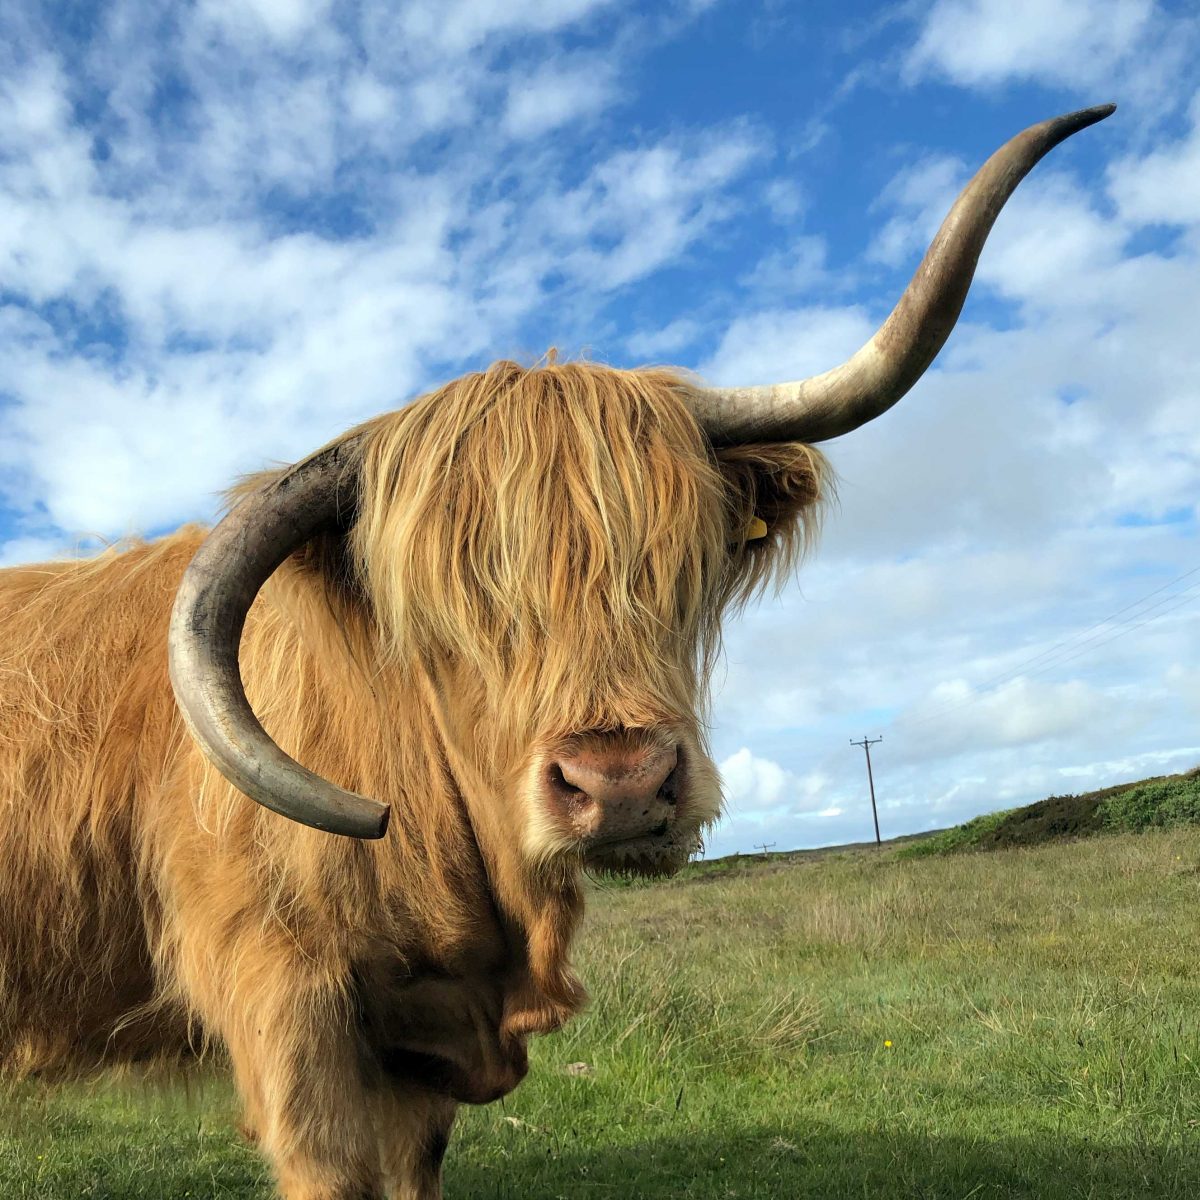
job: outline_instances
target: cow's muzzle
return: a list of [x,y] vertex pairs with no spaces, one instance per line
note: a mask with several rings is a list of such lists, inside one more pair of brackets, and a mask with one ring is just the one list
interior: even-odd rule
[[601,855],[625,844],[669,840],[678,818],[685,765],[678,745],[639,744],[619,735],[592,734],[576,740],[570,751],[561,753],[546,765],[544,783],[547,798],[558,820],[578,842],[586,857]]

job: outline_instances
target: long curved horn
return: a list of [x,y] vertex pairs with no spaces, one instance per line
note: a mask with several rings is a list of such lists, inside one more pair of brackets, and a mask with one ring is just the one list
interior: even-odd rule
[[1000,210],[1027,173],[1049,151],[1072,134],[1109,116],[1117,106],[1107,103],[1035,124],[1016,136],[988,159],[958,198],[897,305],[873,338],[842,365],[803,381],[755,387],[699,389],[688,398],[697,419],[715,444],[788,441],[819,442],[850,432],[885,412],[915,384],[946,341],[961,311],[983,244]]
[[356,501],[359,439],[348,439],[315,454],[239,504],[208,534],[185,573],[173,608],[169,636],[169,670],[177,701],[189,730],[214,765],[240,790],[264,806],[304,825],[357,838],[379,838],[387,831],[388,806],[344,790],[319,777],[285,754],[265,731],[249,706],[240,676],[238,650],[246,615],[261,586],[291,553],[319,533],[339,526]]

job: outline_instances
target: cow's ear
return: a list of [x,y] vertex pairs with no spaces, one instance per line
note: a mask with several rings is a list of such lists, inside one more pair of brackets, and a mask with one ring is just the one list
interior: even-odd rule
[[801,550],[818,525],[822,502],[830,498],[832,487],[832,474],[823,455],[811,446],[799,443],[777,443],[761,445],[742,445],[718,449],[715,453],[719,467],[727,482],[731,542],[752,545],[759,539],[779,547],[781,541],[791,551]]

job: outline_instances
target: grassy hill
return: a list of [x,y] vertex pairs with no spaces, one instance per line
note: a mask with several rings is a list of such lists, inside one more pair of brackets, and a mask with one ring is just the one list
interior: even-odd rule
[[[667,1200],[819,1200],[869,1196],[883,1200],[1128,1200],[1200,1197],[1200,1026],[1195,1019],[1200,970],[1200,829],[1183,827],[1014,849],[998,854],[900,858],[895,851],[829,854],[641,888],[597,887],[576,959],[594,998],[591,1008],[562,1033],[535,1042],[530,1080],[501,1104],[463,1111],[447,1160],[447,1200]],[[232,1133],[236,1112],[228,1085],[211,1074],[189,1092],[114,1085],[51,1092],[29,1084],[0,1099],[0,1196],[17,1200],[208,1198],[269,1200],[271,1184],[254,1153]]]
[[900,849],[901,856],[911,857],[968,850],[984,850],[1036,845],[1058,840],[1082,838],[1105,832],[1144,832],[1148,830],[1200,824],[1200,767],[1184,774],[1156,777],[1076,795],[1053,796],[1020,808],[983,815],[961,825],[940,831]]

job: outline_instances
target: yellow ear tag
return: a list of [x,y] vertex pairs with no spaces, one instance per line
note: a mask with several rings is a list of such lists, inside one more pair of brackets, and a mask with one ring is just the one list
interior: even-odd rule
[[759,516],[753,516],[750,521],[745,532],[745,541],[757,540],[766,536],[768,532],[768,526]]

